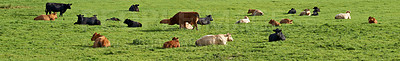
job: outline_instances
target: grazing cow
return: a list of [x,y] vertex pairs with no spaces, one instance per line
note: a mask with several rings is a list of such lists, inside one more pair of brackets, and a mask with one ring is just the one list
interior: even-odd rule
[[312,8],[315,10],[312,12],[320,12],[320,9],[317,7]]
[[336,19],[351,19],[350,12],[351,11],[346,11],[346,13],[341,13],[336,15],[335,18]]
[[292,10],[289,10],[288,14],[295,14],[296,12],[297,11],[293,8],[290,9]]
[[180,26],[180,28],[184,28],[187,27],[185,23],[186,22],[190,23],[192,26],[193,24],[196,29],[197,30],[198,30],[197,23],[197,22],[199,18],[199,14],[196,12],[179,12],[172,17],[173,18],[168,19],[164,19],[161,21],[160,22],[160,23],[172,25],[177,24],[181,25]]
[[71,7],[69,7],[73,4],[69,4],[57,3],[46,3],[46,11],[45,9],[46,15],[49,13],[51,14],[51,12],[60,12],[60,16],[63,16],[63,13],[66,12],[67,9],[71,9]]
[[142,24],[138,22],[133,21],[129,19],[127,19],[123,22],[129,26],[127,27],[142,27]]
[[120,19],[113,17],[114,18],[106,19],[106,22],[107,20],[120,21]]
[[76,21],[74,24],[82,24],[95,25],[101,25],[100,19],[99,21],[96,16],[98,15],[93,15],[93,17],[83,17],[85,16],[80,14],[76,16],[78,17],[77,23]]
[[53,13],[49,15],[40,15],[33,19],[36,20],[45,20],[49,21],[50,20],[54,21],[57,17],[57,14],[55,13]]
[[129,9],[129,11],[135,11],[139,12],[139,7],[138,9],[139,4],[134,4],[136,5],[132,5]]
[[371,23],[375,23],[376,25],[377,21],[374,17],[372,17],[370,16],[368,20],[370,24]]
[[301,16],[305,15],[310,16],[311,15],[310,10],[311,9],[306,9],[302,12],[301,12],[299,16]]
[[200,18],[198,22],[197,23],[197,24],[204,25],[210,24],[210,21],[214,21],[213,20],[211,15],[206,15],[208,16],[204,18]]
[[250,21],[248,17],[246,16],[245,15],[244,19],[240,19],[240,20],[236,22],[236,24],[241,23],[249,23]]
[[168,41],[163,44],[163,48],[175,48],[180,47],[180,45],[179,41],[177,37],[173,37],[171,41]]
[[208,35],[204,36],[196,41],[195,44],[198,46],[203,46],[215,44],[220,45],[227,45],[228,40],[229,41],[233,41],[233,39],[230,33],[226,33],[228,34],[224,34],[212,35]]
[[283,30],[276,29],[272,31],[276,32],[275,33],[270,35],[269,38],[269,42],[277,41],[282,40],[283,42],[286,38],[281,31]]
[[265,14],[261,11],[256,9],[249,9],[248,12],[248,14],[251,13],[251,16],[260,16]]
[[106,47],[110,46],[110,42],[109,41],[105,36],[101,35],[100,36],[100,32],[99,34],[96,32],[95,32],[92,37],[91,40],[94,41],[95,41],[93,47],[93,48],[100,47]]
[[286,18],[287,19],[283,19],[279,22],[282,24],[292,24],[293,20],[288,19]]
[[270,24],[273,26],[280,26],[281,24],[276,21],[272,19],[269,21],[269,25]]

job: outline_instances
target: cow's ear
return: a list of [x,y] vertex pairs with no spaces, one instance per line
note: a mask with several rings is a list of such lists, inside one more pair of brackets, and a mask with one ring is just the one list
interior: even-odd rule
[[137,4],[135,5],[139,6],[139,4]]

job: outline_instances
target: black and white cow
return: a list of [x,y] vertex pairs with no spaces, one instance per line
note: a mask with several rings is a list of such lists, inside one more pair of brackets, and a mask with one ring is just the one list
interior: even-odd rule
[[48,13],[51,14],[51,12],[60,12],[60,16],[63,16],[63,13],[65,13],[67,9],[71,9],[71,7],[69,7],[73,4],[69,4],[57,3],[46,3],[46,10],[45,11],[47,16]]
[[204,18],[199,18],[198,22],[197,23],[197,24],[204,25],[210,24],[210,21],[214,21],[213,20],[211,15],[208,15]]
[[142,24],[138,22],[133,21],[129,19],[127,19],[123,22],[129,26],[127,27],[142,27]]
[[101,25],[100,19],[99,21],[96,16],[98,15],[93,15],[93,17],[83,17],[85,16],[80,14],[76,16],[78,16],[78,18],[77,22],[73,23],[76,24],[80,24],[85,25],[83,24],[92,25]]
[[293,8],[290,8],[292,9],[288,11],[288,14],[295,14],[296,12],[297,11]]
[[129,11],[135,11],[139,12],[139,7],[138,9],[139,4],[134,4],[136,5],[132,5],[129,9]]
[[276,29],[272,31],[276,32],[275,33],[270,35],[269,38],[269,42],[277,41],[282,40],[282,41],[286,40],[286,38],[281,31],[283,30]]

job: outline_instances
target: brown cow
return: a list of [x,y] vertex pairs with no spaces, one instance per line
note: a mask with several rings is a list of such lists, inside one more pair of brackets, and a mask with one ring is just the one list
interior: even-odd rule
[[368,20],[370,24],[371,23],[375,23],[376,25],[377,21],[374,17],[372,17],[370,16]]
[[171,41],[168,41],[164,43],[163,48],[175,48],[180,47],[179,41],[177,37],[173,37]]
[[281,24],[276,21],[272,19],[269,21],[269,25],[270,24],[273,26],[280,26]]
[[289,24],[292,24],[292,21],[294,21],[289,19],[285,18],[287,19],[283,19],[279,22],[282,24],[287,24],[285,23]]
[[52,20],[53,21],[57,18],[58,18],[56,13],[51,13],[53,14],[45,15],[40,15],[33,19],[36,20],[48,20],[46,21]]
[[101,35],[96,32],[95,32],[92,37],[91,40],[96,42],[94,42],[93,48],[100,47],[106,47],[110,46],[110,42],[109,41],[105,36]]
[[310,10],[311,9],[304,9],[304,11],[300,13],[299,17],[300,16],[301,16],[305,15],[310,16],[311,15]]
[[170,25],[179,24],[180,26],[180,28],[184,28],[187,27],[185,23],[186,22],[190,23],[192,26],[193,24],[196,29],[197,30],[198,30],[197,23],[197,22],[199,19],[199,14],[196,12],[179,12],[172,17],[173,18],[168,19],[164,19],[161,21],[160,22],[160,23],[164,23],[164,24],[168,23]]

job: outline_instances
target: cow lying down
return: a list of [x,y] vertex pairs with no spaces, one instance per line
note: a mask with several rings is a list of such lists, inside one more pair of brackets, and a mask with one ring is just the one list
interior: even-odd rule
[[204,36],[196,41],[195,44],[198,46],[203,46],[216,44],[219,45],[227,45],[228,40],[229,41],[233,41],[233,39],[231,35],[232,34],[226,33],[228,34],[224,34],[212,35],[208,35]]
[[57,17],[57,14],[55,13],[53,13],[49,15],[40,15],[33,19],[36,20],[44,20],[49,21],[50,20],[54,21]]
[[100,19],[99,21],[96,16],[98,15],[93,15],[93,17],[82,17],[85,16],[80,14],[76,16],[78,17],[77,23],[76,21],[74,24],[81,24],[94,25],[101,25]]
[[272,30],[276,33],[269,35],[269,42],[277,41],[282,40],[282,41],[286,40],[286,38],[281,31],[283,30],[276,29],[274,30]]
[[127,19],[123,22],[129,26],[127,27],[142,27],[142,24],[138,22],[133,21],[129,19]]

